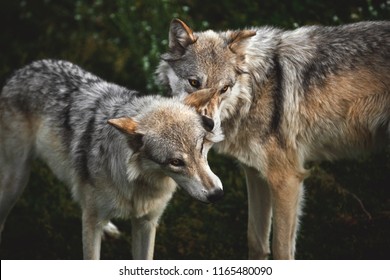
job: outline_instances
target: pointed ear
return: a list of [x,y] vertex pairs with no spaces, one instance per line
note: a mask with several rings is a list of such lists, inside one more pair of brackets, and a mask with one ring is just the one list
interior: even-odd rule
[[133,119],[125,117],[121,117],[123,118],[111,119],[110,118],[107,122],[122,132],[128,134],[135,134],[136,132],[137,124]]
[[[193,33],[190,27],[187,26],[184,22],[179,19],[173,19],[170,24],[169,37],[169,50],[171,54],[176,55],[180,55],[180,56],[184,54],[185,50],[189,45],[194,43],[197,41],[197,37]],[[166,56],[161,58],[168,60],[171,57]]]
[[138,150],[142,145],[142,138],[143,134],[139,133],[136,131],[138,126],[137,121],[136,123],[133,119],[126,117],[120,117],[122,118],[110,119],[106,122],[113,126],[120,131],[128,136],[129,142],[130,147],[135,150]]
[[231,31],[229,35],[228,33],[228,43],[227,41],[230,50],[234,53],[236,53],[240,51],[240,49],[244,44],[247,40],[247,39],[256,35],[256,31],[254,30],[240,30],[238,31]]
[[190,94],[184,99],[184,103],[189,106],[194,108],[198,111],[208,104],[216,95],[217,90],[210,88],[206,89],[204,89],[196,91]]
[[193,32],[190,27],[187,26],[184,22],[179,19],[173,19],[170,25],[169,42],[169,47],[172,48],[180,47],[185,49],[188,45],[195,43],[197,39],[193,33]]

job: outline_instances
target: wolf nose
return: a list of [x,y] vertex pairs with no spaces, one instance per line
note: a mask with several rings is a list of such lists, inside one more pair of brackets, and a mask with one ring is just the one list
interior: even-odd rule
[[213,203],[219,200],[223,197],[224,193],[222,189],[218,188],[216,190],[210,193],[207,197],[208,201],[212,203]]

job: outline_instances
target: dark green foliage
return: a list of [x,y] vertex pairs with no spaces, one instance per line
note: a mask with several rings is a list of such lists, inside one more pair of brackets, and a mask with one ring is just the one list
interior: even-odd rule
[[[134,1],[116,0],[111,1],[63,0],[2,0],[0,4],[0,82],[1,86],[14,70],[34,60],[44,58],[55,58],[66,59],[80,65],[107,80],[145,92],[161,91],[154,83],[154,70],[159,60],[159,55],[167,49],[169,21],[175,16],[184,20],[197,30],[209,28],[218,30],[240,28],[255,25],[274,25],[286,28],[292,28],[306,24],[337,24],[363,20],[390,19],[390,6],[386,0],[319,1],[315,0],[220,1],[164,0]],[[385,153],[356,161],[344,161],[313,166],[312,176],[306,181],[306,204],[297,246],[297,259],[390,259],[390,149]],[[223,182],[226,197],[215,205],[205,205],[191,199],[183,191],[178,190],[162,218],[157,235],[155,258],[160,259],[247,259],[246,235],[247,215],[247,204],[245,182],[242,171],[236,161],[211,152],[210,165]],[[82,259],[80,209],[72,202],[69,190],[53,177],[47,167],[40,162],[35,162],[29,185],[7,220],[0,247],[0,259]],[[102,259],[131,259],[130,221],[114,220],[124,235],[118,240],[107,239],[102,246]]]

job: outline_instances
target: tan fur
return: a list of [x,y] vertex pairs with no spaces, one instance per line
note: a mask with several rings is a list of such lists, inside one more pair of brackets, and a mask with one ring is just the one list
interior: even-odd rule
[[214,115],[217,111],[221,101],[217,90],[213,89],[203,89],[205,90],[200,90],[196,92],[196,94],[189,95],[184,99],[184,103],[189,106],[194,107],[197,111],[197,112],[212,118],[214,117]]
[[[314,144],[311,138],[318,139],[315,141],[326,145],[325,140],[332,141],[341,141],[329,151],[323,151],[328,153],[328,158],[333,160],[335,152],[339,156],[344,153],[348,156],[349,149],[345,150],[345,147],[349,147],[362,150],[373,149],[384,136],[376,134],[381,132],[377,130],[378,123],[384,123],[389,114],[390,95],[383,94],[390,86],[390,82],[384,83],[384,77],[377,77],[365,69],[358,69],[353,71],[331,76],[323,86],[314,88],[307,94],[306,100],[301,102],[299,108],[299,118],[302,125],[301,129],[297,135],[293,138],[298,137],[303,144],[309,146]],[[327,135],[340,135],[340,137],[331,136],[328,140],[323,138]],[[335,126],[343,128],[335,130]],[[324,145],[322,149],[327,149]]]
[[112,125],[121,131],[125,133],[131,134],[135,133],[137,127],[137,123],[133,120],[131,118],[127,118],[123,117],[122,118],[112,119],[108,120],[107,123]]

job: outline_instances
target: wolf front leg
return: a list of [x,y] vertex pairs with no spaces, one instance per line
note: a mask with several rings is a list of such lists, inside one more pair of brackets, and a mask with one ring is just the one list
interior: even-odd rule
[[156,230],[158,222],[158,218],[151,218],[148,216],[144,216],[140,218],[132,218],[132,249],[133,259],[138,260],[149,260],[153,259]]
[[270,183],[273,213],[273,229],[272,250],[274,259],[294,259],[295,253],[295,248],[296,236],[298,229],[299,219],[303,197],[303,178],[294,172],[285,172],[281,173],[277,172],[279,174],[273,174],[274,178],[271,178]]
[[103,231],[104,226],[106,223],[99,220],[94,212],[95,211],[85,210],[83,208],[82,219],[82,233],[83,251],[83,255],[84,259],[89,260],[96,260],[100,259],[101,242]]
[[268,259],[270,252],[270,235],[272,211],[271,196],[269,187],[267,183],[260,175],[259,171],[250,167],[244,166],[246,181],[248,192],[248,241],[249,259]]

